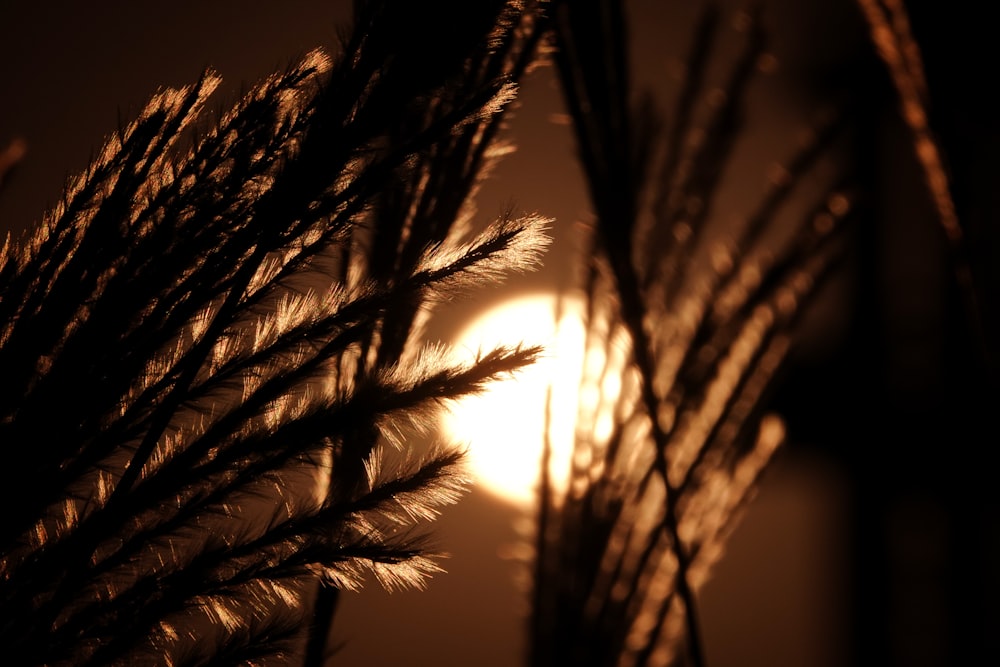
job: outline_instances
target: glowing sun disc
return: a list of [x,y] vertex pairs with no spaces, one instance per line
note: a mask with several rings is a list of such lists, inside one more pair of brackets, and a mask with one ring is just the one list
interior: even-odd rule
[[[540,359],[514,376],[497,382],[482,395],[465,399],[449,413],[445,427],[452,438],[468,444],[472,472],[480,486],[510,502],[526,506],[535,500],[544,443],[547,393],[551,384],[549,437],[551,446],[550,470],[555,488],[560,490],[571,456],[579,384],[584,351],[584,336],[581,301],[544,294],[507,301],[473,321],[459,336],[457,346],[471,355],[502,345],[542,345],[545,351]],[[556,321],[557,305],[561,312]]]

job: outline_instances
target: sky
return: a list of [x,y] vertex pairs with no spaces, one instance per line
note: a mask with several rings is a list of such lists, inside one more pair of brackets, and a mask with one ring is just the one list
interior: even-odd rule
[[[18,136],[26,142],[28,154],[0,192],[0,229],[17,232],[30,227],[57,198],[66,175],[82,168],[118,120],[127,121],[158,87],[191,83],[206,66],[217,70],[225,81],[217,99],[232,100],[243,85],[281,67],[312,48],[332,44],[335,25],[347,17],[349,3],[302,0],[281,3],[183,0],[155,5],[114,0],[100,3],[0,3],[0,145]],[[760,665],[842,665],[851,640],[850,600],[851,479],[823,446],[807,446],[824,436],[815,427],[792,431],[799,442],[779,457],[704,594],[702,608],[709,661],[713,666]],[[516,555],[525,538],[525,512],[478,488],[435,523],[434,533],[451,557],[426,591],[388,594],[374,589],[346,596],[335,626],[335,638],[346,642],[336,663],[350,667],[375,664],[516,665],[524,645],[520,629],[523,600]],[[480,215],[491,216],[512,200],[520,210],[552,216],[556,248],[539,271],[486,291],[475,302],[456,304],[449,317],[432,322],[429,335],[453,341],[460,323],[514,296],[569,287],[574,271],[575,230],[588,215],[587,200],[574,159],[572,137],[558,120],[562,104],[550,73],[542,69],[525,81],[510,126],[518,150],[502,162],[477,199]],[[752,127],[729,194],[733,208],[758,189],[761,171],[793,142],[799,121],[815,108],[822,92],[843,85],[839,78],[865,46],[852,2],[765,2],[765,20],[773,31],[778,70],[755,93]],[[631,2],[638,81],[669,90],[671,62],[682,53],[692,16],[689,6],[649,0]],[[828,306],[813,320],[813,337],[798,365],[810,372],[827,362],[850,328],[846,311],[854,305],[849,277],[826,293]],[[925,334],[927,304],[893,301],[905,334],[906,321]],[[908,275],[935,290],[935,277],[897,258],[895,280]],[[889,355],[920,355],[920,341],[909,336],[912,348],[892,346]],[[893,187],[913,189],[914,177],[903,164]],[[921,381],[920,363],[899,366]],[[933,242],[933,232],[918,232],[924,246]],[[886,234],[910,234],[912,230],[889,227]],[[817,385],[804,381],[798,387],[813,391]]]

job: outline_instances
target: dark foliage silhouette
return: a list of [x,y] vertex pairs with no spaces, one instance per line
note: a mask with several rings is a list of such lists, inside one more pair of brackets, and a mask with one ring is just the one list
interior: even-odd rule
[[[469,195],[490,159],[498,122],[531,55],[533,10],[509,2],[397,2],[355,2],[355,22],[332,57],[318,51],[252,88],[234,107],[206,124],[200,117],[219,79],[209,71],[190,87],[159,92],[133,122],[119,129],[33,233],[4,247],[0,263],[0,440],[4,449],[0,578],[1,628],[7,664],[259,664],[296,655],[315,605],[329,625],[330,600],[312,605],[314,581],[333,588],[355,587],[367,568],[387,587],[416,585],[437,568],[424,538],[409,529],[458,497],[464,485],[458,449],[442,444],[420,453],[407,448],[410,436],[425,429],[442,403],[472,392],[530,362],[538,350],[513,347],[485,351],[473,364],[457,365],[441,349],[416,345],[415,328],[427,308],[510,271],[532,268],[545,246],[542,218],[505,216],[476,235],[460,226]],[[316,665],[324,652],[325,629],[308,643]]]
[[[810,295],[844,249],[843,222],[852,209],[845,175],[824,184],[811,209],[799,210],[802,197],[817,197],[802,183],[816,179],[817,165],[844,130],[839,114],[816,124],[798,151],[773,171],[757,204],[745,212],[740,227],[709,231],[720,185],[744,127],[746,93],[764,56],[765,33],[753,12],[736,17],[742,47],[723,82],[715,85],[707,72],[722,30],[720,11],[709,5],[696,26],[685,74],[670,118],[657,109],[652,96],[632,97],[625,5],[617,0],[585,0],[554,4],[555,59],[593,209],[593,248],[585,272],[587,350],[572,467],[564,484],[555,485],[546,465],[540,495],[530,626],[530,663],[592,665],[704,664],[695,596],[785,432],[780,418],[767,412],[766,398],[791,345],[796,324]],[[786,209],[802,216],[790,240],[779,246],[765,236]]]

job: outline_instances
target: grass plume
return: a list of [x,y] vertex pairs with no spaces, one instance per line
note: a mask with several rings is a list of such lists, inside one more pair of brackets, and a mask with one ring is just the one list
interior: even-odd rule
[[763,240],[842,131],[839,117],[815,127],[795,153],[774,170],[758,202],[744,213],[742,224],[721,237],[709,226],[724,174],[745,125],[745,97],[763,59],[766,37],[756,14],[739,15],[741,47],[717,90],[706,74],[722,29],[719,11],[709,4],[696,24],[687,68],[672,115],[658,111],[652,96],[632,97],[625,5],[615,0],[556,3],[553,10],[555,61],[593,209],[592,242],[582,287],[587,303],[587,342],[575,444],[567,484],[555,486],[544,466],[539,498],[530,626],[530,665],[705,665],[697,611],[697,592],[784,433],[781,419],[766,412],[766,395],[788,351],[803,305],[843,249],[839,231],[852,208],[846,180],[829,184],[812,211],[804,212],[790,242],[778,249]]
[[[457,365],[437,349],[421,349],[418,324],[428,309],[470,288],[534,266],[547,243],[544,218],[504,216],[475,238],[460,223],[471,215],[467,201],[495,153],[495,139],[519,77],[532,58],[537,6],[510,2],[409,4],[374,0],[355,3],[355,21],[332,56],[318,50],[258,84],[226,112],[209,119],[203,109],[220,80],[208,71],[193,85],[157,93],[135,120],[115,132],[88,168],[68,185],[59,204],[24,239],[5,245],[0,264],[0,439],[7,459],[0,490],[7,507],[0,532],[1,633],[11,664],[256,664],[302,658],[307,627],[330,622],[317,611],[315,581],[334,588],[355,586],[366,568],[387,586],[417,586],[438,567],[424,538],[407,530],[456,499],[464,487],[460,452],[444,444],[427,456],[382,457],[383,447],[406,450],[411,437],[448,402],[475,391],[533,361],[535,349],[500,348],[467,365]],[[463,39],[435,39],[446,19],[461,22]],[[309,645],[326,644],[324,628]]]

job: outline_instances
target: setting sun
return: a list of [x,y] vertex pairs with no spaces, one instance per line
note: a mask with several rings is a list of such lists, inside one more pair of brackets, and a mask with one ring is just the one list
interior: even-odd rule
[[520,343],[544,346],[544,353],[538,361],[512,378],[498,383],[482,395],[467,399],[449,415],[446,426],[451,436],[469,445],[472,469],[478,483],[491,492],[513,503],[528,505],[534,500],[544,442],[547,394],[551,386],[549,436],[552,448],[550,467],[556,489],[560,488],[571,454],[584,347],[581,301],[540,294],[514,299],[488,311],[472,322],[458,337],[457,348],[472,355],[500,344],[511,345]]

